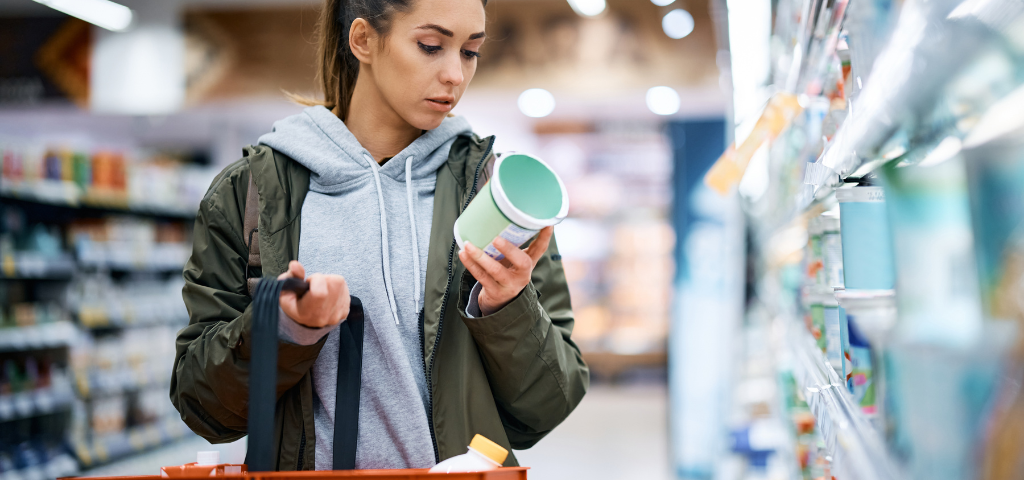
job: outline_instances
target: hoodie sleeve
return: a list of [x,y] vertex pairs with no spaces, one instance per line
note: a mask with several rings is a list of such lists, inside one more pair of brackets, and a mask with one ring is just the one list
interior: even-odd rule
[[[589,370],[571,336],[574,322],[568,289],[555,239],[551,239],[549,249],[535,267],[531,281],[515,299],[498,311],[490,315],[474,317],[467,316],[469,294],[460,299],[459,312],[479,348],[511,446],[517,450],[531,447],[564,420],[581,401],[589,386]],[[475,282],[467,271],[462,282]]]
[[[190,324],[178,333],[169,397],[185,423],[196,433],[213,443],[234,441],[247,433],[247,419],[251,321],[251,300],[246,289],[245,274],[248,252],[242,237],[242,215],[248,182],[248,162],[243,160],[228,167],[214,182],[201,204],[195,222],[192,254],[184,269],[183,299],[189,313]],[[279,396],[297,383],[310,369],[324,343],[322,339],[313,345],[305,346],[283,341],[279,343],[279,359],[277,375],[277,391]]]

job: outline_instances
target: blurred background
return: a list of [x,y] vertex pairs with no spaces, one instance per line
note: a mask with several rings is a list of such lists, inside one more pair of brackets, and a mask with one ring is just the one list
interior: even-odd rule
[[[570,190],[570,215],[556,230],[577,319],[573,336],[591,368],[592,390],[566,422],[532,449],[516,453],[532,479],[1024,479],[1024,349],[1019,332],[1024,313],[1024,3],[1014,0],[489,0],[487,40],[474,82],[456,109],[482,135],[497,135],[496,149],[534,153],[552,165]],[[168,399],[175,333],[189,321],[180,295],[196,209],[212,178],[279,119],[300,111],[282,92],[316,95],[314,30],[320,1],[301,0],[0,0],[0,480],[37,480],[72,475],[151,475],[215,448],[225,463],[242,463],[246,441],[212,447],[185,427]]]

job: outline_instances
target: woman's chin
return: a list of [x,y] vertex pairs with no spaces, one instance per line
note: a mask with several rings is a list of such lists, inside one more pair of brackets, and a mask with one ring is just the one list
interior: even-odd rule
[[413,118],[408,119],[410,124],[410,125],[421,130],[432,130],[440,126],[447,114],[447,113],[446,113],[432,111],[428,112],[417,113]]

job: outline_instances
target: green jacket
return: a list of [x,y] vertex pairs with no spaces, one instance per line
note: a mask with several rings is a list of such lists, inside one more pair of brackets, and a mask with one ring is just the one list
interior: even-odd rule
[[[534,270],[531,283],[507,306],[490,316],[467,318],[464,312],[474,280],[455,255],[453,223],[486,179],[486,166],[493,161],[493,138],[462,137],[453,144],[447,163],[438,170],[427,269],[422,335],[435,451],[438,461],[463,453],[473,436],[479,433],[509,449],[528,449],[564,420],[583,397],[589,385],[589,371],[570,335],[574,324],[567,285],[554,239]],[[246,435],[250,349],[251,301],[246,286],[247,244],[242,238],[244,211],[250,170],[259,192],[259,236],[263,276],[277,277],[298,254],[302,205],[309,188],[309,170],[266,146],[246,147],[243,158],[229,166],[215,179],[201,204],[195,223],[193,252],[184,270],[183,296],[191,323],[178,333],[170,397],[186,425],[212,443],[232,442]],[[327,337],[311,347],[279,342],[275,442],[277,470],[314,469],[312,366]],[[518,465],[514,455],[509,455],[506,465]]]

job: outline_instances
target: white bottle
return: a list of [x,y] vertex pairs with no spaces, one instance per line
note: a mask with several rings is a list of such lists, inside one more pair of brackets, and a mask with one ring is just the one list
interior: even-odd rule
[[451,473],[474,472],[493,470],[500,468],[508,455],[508,450],[477,433],[469,444],[467,453],[450,458],[439,463],[429,470],[429,473]]

